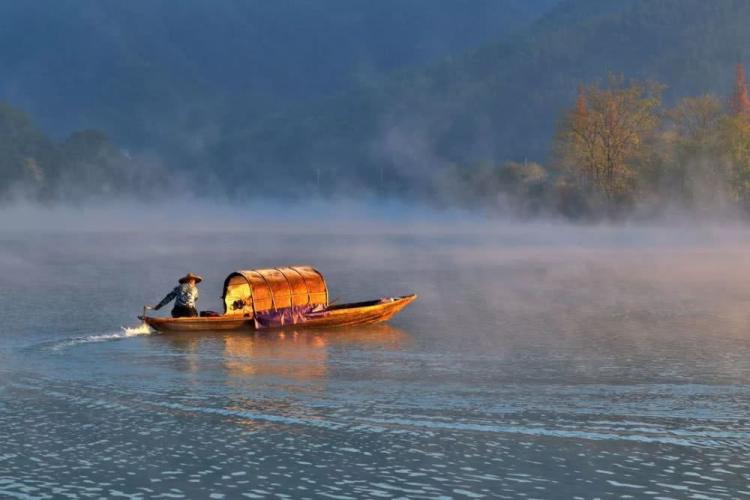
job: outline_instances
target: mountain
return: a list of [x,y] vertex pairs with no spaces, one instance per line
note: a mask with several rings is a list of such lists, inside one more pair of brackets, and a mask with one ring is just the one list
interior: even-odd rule
[[750,62],[749,2],[745,0],[442,0],[342,0],[208,1],[132,0],[40,0],[29,2],[0,1],[0,97],[26,109],[58,145],[72,130],[97,128],[134,153],[160,159],[176,177],[245,196],[302,192],[388,192],[409,196],[429,193],[434,178],[443,170],[511,160],[549,163],[552,140],[561,111],[572,104],[579,83],[605,79],[612,72],[665,83],[667,104],[682,96],[713,92],[724,97],[731,89],[735,63]]
[[750,61],[750,33],[744,24],[750,17],[750,2],[739,0],[619,0],[607,3],[596,0],[566,0],[525,30],[506,40],[418,70],[400,72],[385,81],[360,85],[336,96],[286,112],[251,120],[226,132],[214,151],[235,179],[249,177],[257,185],[269,190],[283,178],[295,178],[304,183],[343,183],[349,191],[353,187],[417,191],[442,167],[453,164],[468,165],[481,161],[524,160],[547,161],[560,112],[574,102],[577,84],[605,78],[610,72],[623,73],[626,77],[659,80],[667,85],[665,96],[668,103],[681,96],[711,92],[726,96],[731,88],[735,63]]
[[187,156],[217,135],[219,129],[335,93],[357,82],[371,82],[396,69],[422,65],[505,37],[511,32],[529,24],[560,0],[351,0],[127,0],[36,0],[32,2],[0,1],[0,98],[28,111],[47,130],[60,136],[80,128],[100,128],[128,148],[145,148],[166,151],[185,148]]

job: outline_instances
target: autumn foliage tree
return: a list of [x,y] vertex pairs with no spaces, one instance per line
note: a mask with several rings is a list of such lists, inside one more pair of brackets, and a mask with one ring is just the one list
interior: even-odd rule
[[606,82],[579,86],[576,98],[560,119],[555,143],[554,163],[546,167],[526,162],[489,163],[469,168],[456,167],[443,183],[448,193],[460,192],[464,199],[474,203],[492,202],[501,209],[536,214],[554,211],[573,218],[590,217],[625,216],[631,208],[640,217],[678,210],[711,217],[737,213],[738,208],[750,211],[750,94],[742,65],[736,65],[736,79],[727,82],[727,96],[709,94],[682,97],[671,106],[663,106],[661,100],[662,84],[628,80],[612,75]]
[[724,154],[728,157],[729,175],[729,191],[735,201],[750,208],[750,120],[742,115],[735,115],[726,119],[722,131],[722,143]]
[[683,98],[670,109],[662,109],[660,98],[662,87],[657,84],[636,81],[627,83],[620,77],[611,77],[605,87],[596,84],[579,87],[575,104],[561,119],[557,139],[557,161],[568,174],[568,178],[589,201],[601,200],[621,206],[623,202],[636,201],[660,205],[678,203],[694,209],[719,208],[729,203],[750,208],[750,96],[743,66],[737,64],[733,91],[726,107],[720,98],[710,95]]
[[655,168],[652,191],[658,191],[672,203],[676,201],[686,207],[693,208],[701,206],[716,206],[723,197],[727,176],[727,163],[724,158],[722,132],[727,115],[724,104],[720,98],[710,94],[692,97],[685,97],[664,113],[666,119],[660,137],[657,154],[660,162]]
[[747,206],[750,205],[750,100],[743,64],[737,64],[736,69],[735,88],[730,103],[731,116],[724,120],[722,130],[722,146],[725,154],[728,158],[730,181],[730,192],[734,200]]
[[566,114],[559,125],[556,150],[559,162],[577,181],[582,189],[596,193],[609,203],[619,203],[630,199],[637,185],[639,158],[643,152],[643,148],[653,135],[660,122],[659,114],[662,86],[653,83],[636,81],[626,83],[622,77],[611,75],[605,87],[596,84],[580,87],[576,106]]
[[732,113],[736,116],[750,114],[750,98],[748,94],[748,89],[743,64],[737,64],[736,66],[735,89],[731,99],[730,105]]

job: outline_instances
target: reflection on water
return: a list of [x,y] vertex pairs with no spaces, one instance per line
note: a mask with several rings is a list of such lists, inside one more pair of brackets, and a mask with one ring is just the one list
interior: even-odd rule
[[328,356],[326,340],[319,335],[301,335],[297,332],[281,332],[264,336],[227,336],[223,339],[226,358],[225,365],[228,373],[233,377],[274,376],[296,380],[308,380],[325,378],[327,371],[326,363]]
[[328,362],[332,350],[355,347],[362,349],[373,348],[389,350],[400,350],[409,338],[403,330],[388,324],[379,324],[356,328],[334,329],[305,329],[256,332],[228,332],[172,333],[156,335],[152,340],[155,347],[160,344],[169,348],[171,352],[183,353],[177,358],[186,371],[196,372],[214,365],[218,354],[222,357],[222,365],[230,383],[238,383],[237,379],[252,377],[275,377],[292,381],[309,381],[325,379],[329,372]]

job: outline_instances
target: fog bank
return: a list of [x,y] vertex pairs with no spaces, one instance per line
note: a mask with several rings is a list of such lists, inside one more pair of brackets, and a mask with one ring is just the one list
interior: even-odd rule
[[547,246],[632,248],[646,246],[669,247],[702,247],[750,245],[750,226],[739,221],[717,222],[701,222],[681,217],[664,218],[657,221],[577,224],[561,219],[522,220],[474,210],[443,209],[391,200],[353,200],[298,202],[274,200],[262,200],[240,203],[220,203],[184,198],[156,203],[123,202],[81,204],[76,206],[44,206],[32,203],[18,203],[0,208],[0,229],[6,236],[16,233],[100,233],[115,232],[140,233],[144,235],[165,234],[202,237],[211,233],[270,233],[328,235],[358,235],[375,237],[388,235],[413,236],[419,235],[441,237],[454,246],[472,246],[472,242],[493,240],[504,246],[519,247]]

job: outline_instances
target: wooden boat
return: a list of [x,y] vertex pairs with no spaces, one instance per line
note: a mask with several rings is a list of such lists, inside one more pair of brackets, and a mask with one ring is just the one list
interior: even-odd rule
[[270,269],[244,270],[232,273],[225,280],[223,293],[224,313],[220,316],[180,318],[146,316],[146,310],[139,318],[155,330],[165,332],[196,331],[257,330],[285,328],[324,328],[363,325],[387,321],[417,298],[415,294],[377,299],[369,301],[336,305],[329,303],[328,287],[321,273],[312,267],[296,266]]

